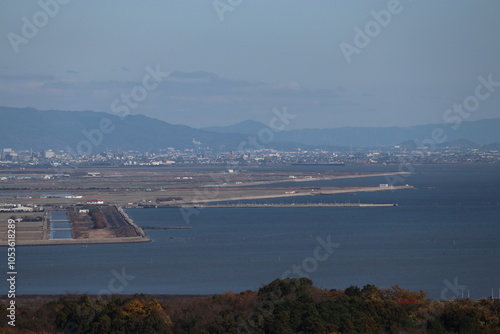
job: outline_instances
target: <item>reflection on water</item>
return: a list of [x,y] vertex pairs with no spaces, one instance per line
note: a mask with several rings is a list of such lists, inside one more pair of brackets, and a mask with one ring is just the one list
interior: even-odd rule
[[50,228],[51,230],[62,229],[70,229],[70,222],[68,221],[54,221],[56,222],[51,222]]
[[50,239],[71,239],[72,237],[71,230],[52,230],[50,233]]
[[54,220],[60,220],[69,221],[69,219],[66,211],[52,211],[51,214],[51,218],[50,216],[51,221]]
[[72,239],[71,227],[69,219],[67,215],[66,211],[52,211],[50,218],[50,239]]

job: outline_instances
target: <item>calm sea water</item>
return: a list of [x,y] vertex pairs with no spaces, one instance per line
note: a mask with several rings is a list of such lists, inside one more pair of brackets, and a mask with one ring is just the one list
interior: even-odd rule
[[[41,294],[73,292],[98,294],[105,289],[121,293],[205,294],[256,289],[296,267],[308,275],[318,287],[339,289],[354,285],[374,284],[381,287],[389,287],[396,284],[409,289],[426,291],[431,298],[456,298],[469,292],[471,297],[490,296],[492,287],[498,296],[500,284],[500,169],[499,165],[455,166],[416,166],[415,173],[403,181],[421,189],[295,198],[295,202],[326,201],[376,203],[399,203],[398,207],[360,208],[236,208],[202,209],[190,218],[191,230],[147,230],[154,242],[141,244],[18,247],[18,292],[24,294]],[[186,224],[179,209],[134,209],[126,211],[140,226],[182,226]],[[323,185],[375,185],[388,182],[383,177],[310,183],[311,187]],[[321,261],[314,260],[319,238],[340,244],[329,257],[321,250]],[[335,170],[382,171],[396,170],[397,166],[358,167],[346,166]],[[2,249],[5,261],[1,261],[1,268],[6,272],[6,250]]]

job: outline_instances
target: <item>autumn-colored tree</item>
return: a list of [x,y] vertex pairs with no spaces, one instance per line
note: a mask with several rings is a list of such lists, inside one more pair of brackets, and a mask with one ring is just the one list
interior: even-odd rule
[[[435,301],[426,299],[424,293],[411,291],[395,286],[391,289],[380,289],[372,285],[366,285],[362,289],[352,286],[344,290],[322,290],[313,287],[311,280],[304,278],[273,281],[256,292],[250,291],[184,299],[176,303],[174,299],[168,299],[169,307],[150,297],[139,295],[131,297],[113,296],[105,301],[89,296],[66,296],[35,307],[16,306],[17,314],[16,333],[53,333],[60,332],[89,334],[100,333],[296,333],[484,333],[500,333],[500,303],[489,300],[474,301],[470,300]],[[0,325],[0,333],[14,333],[3,321]],[[6,318],[6,306],[0,307],[0,317]]]

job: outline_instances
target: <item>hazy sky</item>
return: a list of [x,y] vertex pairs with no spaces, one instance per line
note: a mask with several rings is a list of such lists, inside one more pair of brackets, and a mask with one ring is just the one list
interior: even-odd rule
[[[249,118],[267,123],[273,116],[273,107],[285,107],[297,116],[289,128],[316,128],[350,126],[403,126],[441,122],[447,109],[473,96],[480,82],[478,76],[500,83],[500,1],[407,0],[395,1],[219,0],[189,1],[76,0],[2,1],[0,6],[0,105],[44,109],[91,110],[115,113],[126,108],[132,113],[140,113],[170,122],[196,127],[232,124]],[[500,87],[493,86],[489,92],[483,87],[480,102],[466,120],[500,117]],[[150,76],[158,68],[163,74]]]

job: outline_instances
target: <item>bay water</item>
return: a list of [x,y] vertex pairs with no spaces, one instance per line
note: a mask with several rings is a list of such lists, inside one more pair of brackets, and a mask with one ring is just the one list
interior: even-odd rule
[[[185,220],[180,209],[130,209],[126,211],[139,226],[189,226],[193,228],[180,230],[147,230],[151,243],[53,246],[30,246],[17,248],[18,294],[85,293],[206,294],[255,290],[277,278],[308,276],[318,288],[343,289],[351,285],[363,286],[367,284],[390,287],[396,284],[406,289],[426,291],[430,298],[454,299],[462,296],[476,298],[490,296],[492,289],[496,297],[500,291],[500,165],[433,165],[415,167],[415,173],[404,177],[401,183],[413,185],[416,189],[266,200],[265,202],[330,202],[397,203],[396,207],[347,207],[205,208]],[[293,166],[267,168],[278,170],[290,170],[291,175],[307,167],[311,170],[366,171],[397,171],[399,166]],[[388,182],[385,177],[374,177],[302,183],[298,185],[316,188],[323,186],[377,185]],[[2,248],[5,255],[0,267],[6,272],[6,249]]]

